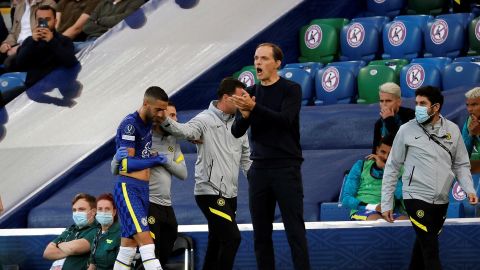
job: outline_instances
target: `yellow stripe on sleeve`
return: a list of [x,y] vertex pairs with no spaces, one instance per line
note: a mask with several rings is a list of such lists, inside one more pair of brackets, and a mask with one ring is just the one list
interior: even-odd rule
[[214,214],[226,219],[230,221],[232,221],[232,220],[231,216],[225,213],[210,207],[209,208],[210,212],[212,212]]
[[122,183],[122,192],[128,209],[134,223],[137,232],[142,232],[142,230],[139,224],[137,219],[130,202],[126,188],[126,183]]
[[126,173],[127,171],[127,158],[125,158],[121,160],[120,172]]

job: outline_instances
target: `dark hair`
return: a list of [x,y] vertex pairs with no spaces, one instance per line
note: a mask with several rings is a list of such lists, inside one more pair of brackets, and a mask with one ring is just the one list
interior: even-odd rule
[[239,80],[232,77],[227,77],[222,80],[218,89],[217,92],[218,99],[221,99],[224,94],[231,95],[235,93],[235,88],[240,88],[245,89],[245,84],[240,81]]
[[147,89],[145,92],[144,98],[149,99],[159,100],[167,102],[169,101],[168,95],[166,93],[163,89],[157,86],[152,86],[148,88]]
[[170,106],[176,108],[176,106],[173,102],[169,100],[168,103],[167,107],[168,106]]
[[262,43],[258,45],[256,49],[260,48],[258,47],[266,46],[271,47],[273,52],[273,57],[275,61],[280,60],[278,61],[283,61],[284,56],[283,52],[279,46],[273,43],[268,43],[268,42],[266,43]]
[[440,105],[439,112],[443,105],[444,99],[444,98],[439,88],[438,87],[430,86],[422,86],[415,91],[415,96],[422,96],[427,98],[431,103],[431,105],[438,103]]
[[56,18],[56,9],[53,7],[49,5],[43,5],[39,6],[35,12],[35,19],[37,16],[37,12],[38,10],[42,10],[44,11],[49,10],[53,13],[53,17]]
[[96,208],[96,198],[93,196],[89,194],[85,193],[80,193],[76,195],[75,196],[72,201],[72,207],[78,200],[82,199],[86,200],[89,204],[89,205],[92,209],[95,208]]
[[382,145],[383,144],[384,144],[391,147],[393,144],[394,138],[395,136],[391,134],[390,134],[386,136],[382,138],[381,138],[378,144],[378,147]]
[[[101,200],[106,200],[111,202],[113,206],[113,209],[117,209],[114,201],[113,196],[111,193],[103,193],[98,196],[96,200],[98,203]],[[114,221],[117,221],[117,215],[114,216]]]

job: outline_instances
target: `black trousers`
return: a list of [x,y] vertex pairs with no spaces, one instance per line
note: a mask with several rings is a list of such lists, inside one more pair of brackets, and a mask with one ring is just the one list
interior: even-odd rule
[[278,202],[287,237],[291,250],[294,267],[297,270],[306,270],[310,269],[310,265],[303,214],[303,188],[300,167],[289,167],[285,168],[266,169],[250,168],[248,173],[249,187],[249,203],[254,233],[254,245],[258,269],[265,270],[275,269],[275,265],[272,235],[273,224],[276,203]]
[[431,204],[421,200],[413,199],[406,199],[404,202],[406,210],[409,216],[416,234],[416,238],[413,250],[409,270],[441,270],[442,268],[439,255],[439,249],[438,236],[440,233],[444,223],[446,216],[448,204]]
[[209,233],[208,238],[208,244],[203,267],[203,270],[227,270],[232,269],[237,251],[241,241],[241,237],[236,220],[237,198],[224,198],[217,195],[196,195],[195,198],[197,203],[207,220]]
[[173,207],[169,206],[164,206],[149,202],[149,215],[148,219],[149,227],[154,236],[155,252],[156,257],[159,259],[163,267],[166,264],[171,253],[177,236],[178,225],[177,222]]

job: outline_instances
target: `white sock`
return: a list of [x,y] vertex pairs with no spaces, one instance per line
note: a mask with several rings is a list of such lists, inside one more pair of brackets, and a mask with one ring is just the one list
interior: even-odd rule
[[149,245],[144,245],[139,248],[143,264],[145,270],[162,270],[161,264],[160,263],[158,259],[156,259],[155,254],[155,245],[153,244],[147,244]]
[[124,247],[120,246],[120,247],[114,266],[113,270],[129,270],[136,252],[136,248],[134,247]]

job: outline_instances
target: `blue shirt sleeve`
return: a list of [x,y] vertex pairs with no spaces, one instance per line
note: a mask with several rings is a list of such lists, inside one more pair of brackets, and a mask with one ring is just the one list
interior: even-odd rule
[[471,156],[473,149],[473,136],[470,136],[467,125],[468,119],[464,124],[462,130],[462,137],[468,153],[469,157]]
[[347,207],[351,209],[359,209],[359,205],[360,201],[356,197],[360,183],[361,176],[363,164],[363,160],[358,160],[352,167],[349,173],[346,178],[343,188],[343,193],[342,204]]
[[120,147],[135,148],[135,142],[137,138],[138,132],[137,127],[136,129],[135,121],[134,119],[129,117],[129,118],[124,119],[120,125],[117,132],[118,136],[117,141],[117,147]]

